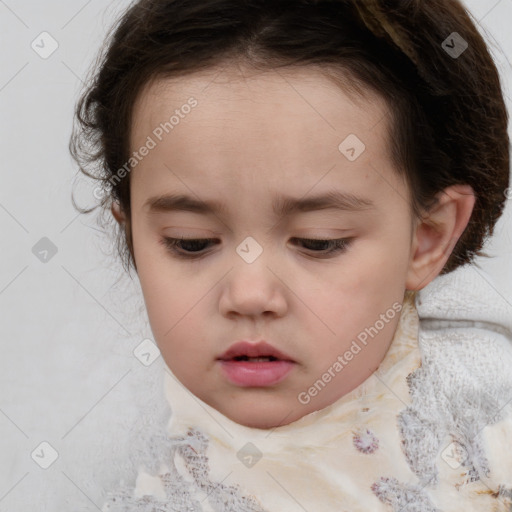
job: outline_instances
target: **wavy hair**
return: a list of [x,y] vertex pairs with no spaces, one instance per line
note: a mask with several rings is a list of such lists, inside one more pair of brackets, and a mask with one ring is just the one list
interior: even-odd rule
[[[75,121],[69,145],[70,152],[84,174],[98,181],[104,192],[95,208],[84,209],[74,205],[82,213],[89,213],[98,207],[108,214],[115,200],[130,220],[130,189],[128,177],[112,185],[112,177],[130,158],[129,140],[133,105],[145,85],[157,78],[174,78],[235,61],[242,62],[263,70],[292,66],[316,65],[343,87],[364,96],[366,90],[373,90],[386,100],[390,112],[389,149],[395,169],[406,181],[411,192],[411,209],[417,218],[436,204],[438,192],[454,184],[469,184],[475,192],[476,202],[469,222],[441,272],[447,273],[479,256],[489,256],[480,250],[504,210],[509,182],[509,154],[508,117],[498,71],[489,51],[470,14],[458,0],[138,0],[123,12],[109,32],[75,108]],[[130,222],[124,228],[118,227],[115,241],[125,269],[135,268]],[[455,32],[467,43],[467,49],[457,58],[447,52],[445,43]]]

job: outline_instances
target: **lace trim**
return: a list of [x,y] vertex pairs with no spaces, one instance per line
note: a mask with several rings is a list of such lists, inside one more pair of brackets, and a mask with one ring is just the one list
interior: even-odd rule
[[[113,492],[108,492],[108,498],[101,512],[211,512],[267,512],[253,496],[242,496],[239,486],[226,485],[221,482],[212,482],[209,477],[209,466],[206,454],[208,443],[207,437],[197,429],[190,429],[186,436],[169,437],[165,432],[152,436],[151,444],[167,451],[166,462],[170,463],[170,468],[159,476],[165,492],[165,498],[161,499],[153,495],[135,496],[133,490],[125,486]],[[175,459],[176,455],[180,455],[183,459],[187,470],[193,481],[188,481],[181,475],[176,466]],[[204,497],[200,498],[201,493]]]

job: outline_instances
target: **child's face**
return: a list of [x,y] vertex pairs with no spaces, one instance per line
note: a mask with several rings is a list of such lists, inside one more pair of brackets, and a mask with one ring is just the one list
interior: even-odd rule
[[[313,70],[272,72],[244,77],[215,70],[146,88],[135,106],[130,151],[137,151],[144,145],[151,148],[131,172],[131,223],[136,264],[153,334],[168,367],[192,393],[236,422],[261,429],[287,424],[333,403],[368,378],[380,364],[392,339],[399,317],[395,306],[402,303],[409,279],[413,222],[408,204],[409,191],[391,167],[386,140],[389,119],[383,99],[355,104],[335,84]],[[279,382],[256,386],[252,380],[235,383],[226,376],[219,358],[236,341],[265,341],[294,359],[287,374]],[[285,217],[274,216],[273,203],[278,198],[305,200],[331,192],[349,193],[372,202],[373,206],[357,210],[329,208],[289,212]],[[223,205],[223,210],[210,213],[174,210],[149,210],[148,201],[168,194],[189,196],[194,201],[214,201]],[[161,238],[214,239],[211,243],[184,244],[180,251],[202,253],[199,259],[182,259],[161,243]],[[328,254],[334,243],[303,243],[299,239],[350,239],[346,249]],[[159,126],[173,117],[173,127],[158,140]],[[353,138],[338,148],[350,134],[354,134],[367,146],[363,153]],[[197,106],[182,108],[190,97],[197,99]],[[258,363],[231,363],[239,368]],[[321,379],[320,391],[309,391]],[[273,369],[287,364],[265,363]]]

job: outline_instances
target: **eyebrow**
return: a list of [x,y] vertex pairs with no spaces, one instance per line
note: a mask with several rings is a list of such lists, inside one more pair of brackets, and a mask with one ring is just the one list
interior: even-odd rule
[[[322,210],[360,211],[375,208],[374,202],[368,198],[359,197],[351,193],[336,191],[331,191],[326,193],[299,199],[288,196],[279,196],[273,199],[273,210],[276,217],[280,218],[298,213]],[[201,200],[182,194],[168,194],[149,198],[142,207],[147,210],[149,214],[164,213],[174,211],[186,211],[200,214],[211,215],[227,212],[226,206],[220,202],[212,200]]]

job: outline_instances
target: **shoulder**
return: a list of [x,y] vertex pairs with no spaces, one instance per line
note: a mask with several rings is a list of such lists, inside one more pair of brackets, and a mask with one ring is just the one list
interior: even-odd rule
[[498,285],[491,275],[475,265],[470,264],[459,268],[450,273],[438,276],[425,287],[416,293],[415,300],[417,310],[424,329],[440,329],[444,327],[467,326],[505,336],[512,347],[512,301],[501,292]]
[[512,500],[512,455],[510,448],[512,441],[512,304],[498,292],[498,288],[490,275],[471,265],[467,265],[447,275],[439,276],[415,296],[419,319],[419,344],[422,356],[422,367],[409,379],[414,397],[413,403],[419,413],[428,413],[428,418],[435,418],[436,432],[443,441],[440,448],[454,444],[458,447],[460,461],[471,481],[480,480],[493,493]]

